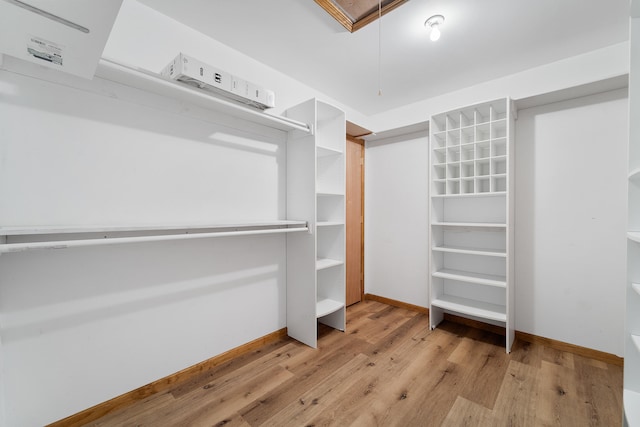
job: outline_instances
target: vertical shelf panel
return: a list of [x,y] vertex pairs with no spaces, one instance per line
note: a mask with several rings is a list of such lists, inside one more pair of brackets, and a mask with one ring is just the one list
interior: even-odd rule
[[[624,376],[624,412],[626,424],[630,426],[640,425],[640,125],[637,121],[629,120],[629,127],[628,163],[627,246],[626,328],[625,333]],[[629,117],[636,117],[640,112],[640,50],[640,18],[632,17],[630,21],[630,62],[629,85]]]
[[[508,353],[515,338],[514,326],[513,257],[513,188],[511,181],[513,174],[513,130],[510,99],[505,98],[431,116],[430,195],[430,302],[430,324],[433,329],[442,320],[445,311],[505,326],[507,331],[506,348]],[[501,224],[501,227],[488,227],[484,230],[468,229],[464,224]],[[439,249],[459,246],[467,248],[490,248],[491,250],[460,251]],[[487,275],[496,275],[500,280],[480,280]],[[463,271],[463,275],[445,274],[450,271]],[[501,260],[495,257],[496,250],[505,255]]]
[[314,99],[288,110],[285,115],[293,119],[313,124],[314,134],[301,137],[299,133],[290,133],[287,145],[287,215],[297,215],[301,218],[309,219],[310,233],[300,233],[296,236],[287,236],[287,328],[290,336],[312,347],[317,348],[317,321],[344,331],[346,323],[345,301],[346,297],[345,252],[345,176],[346,158],[345,152],[346,122],[344,112],[326,103]]

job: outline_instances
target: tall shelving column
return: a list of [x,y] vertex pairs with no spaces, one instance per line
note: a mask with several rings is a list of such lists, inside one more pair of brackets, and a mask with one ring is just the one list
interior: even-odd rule
[[313,135],[300,135],[297,131],[290,132],[287,148],[287,217],[298,215],[302,218],[310,218],[310,233],[287,237],[287,328],[290,336],[312,347],[317,347],[317,321],[340,330],[345,330],[346,316],[345,306],[346,294],[345,252],[346,245],[345,218],[346,121],[344,112],[328,104],[314,99],[290,109],[286,112],[287,117],[313,124]]
[[[628,193],[627,274],[625,347],[624,368],[624,389],[623,393],[625,425],[632,426],[640,426],[640,125],[632,119],[640,114],[640,55],[638,51],[640,44],[640,17],[634,18],[633,13],[630,22],[630,65],[629,88],[629,114],[630,120],[628,158],[629,158]],[[634,0],[632,8],[639,9],[636,0]]]
[[430,121],[430,237],[429,248],[430,270],[429,284],[430,294],[430,325],[433,330],[442,320],[446,312],[506,327],[506,351],[510,351],[514,338],[514,281],[513,244],[514,204],[512,179],[514,170],[513,153],[513,119],[509,99],[505,98],[431,116]]

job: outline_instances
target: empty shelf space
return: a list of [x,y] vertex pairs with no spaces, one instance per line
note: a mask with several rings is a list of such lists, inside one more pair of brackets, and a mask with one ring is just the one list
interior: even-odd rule
[[432,300],[432,305],[439,308],[452,311],[463,314],[474,316],[485,319],[493,320],[502,322],[506,322],[506,311],[505,306],[464,298],[448,295],[442,295],[433,301]]
[[317,155],[318,157],[337,156],[343,154],[343,152],[337,149],[327,147],[319,146],[318,144],[317,149]]
[[631,285],[633,290],[639,295],[640,295],[640,284],[638,283],[632,283]]
[[344,303],[330,299],[322,299],[317,301],[316,306],[316,317],[322,317],[337,311],[344,307]]
[[480,273],[463,271],[450,269],[442,269],[433,273],[432,276],[435,277],[454,280],[471,283],[475,283],[490,286],[506,288],[506,278],[503,276],[492,275]]
[[458,227],[481,228],[506,228],[506,223],[486,223],[464,222],[434,222],[431,226],[446,227]]
[[627,234],[627,238],[635,242],[640,243],[640,232],[628,232]]
[[343,261],[325,258],[321,258],[316,260],[316,270],[320,270],[333,267],[336,266],[342,265],[345,263]]
[[635,391],[630,390],[625,388],[623,392],[624,411],[628,426],[640,426],[640,393]]
[[434,246],[432,251],[445,252],[456,253],[488,256],[501,257],[506,258],[506,251],[502,249],[477,248],[460,246]]
[[633,335],[632,333],[631,337],[632,341],[633,342],[635,346],[637,351],[640,353],[640,335]]

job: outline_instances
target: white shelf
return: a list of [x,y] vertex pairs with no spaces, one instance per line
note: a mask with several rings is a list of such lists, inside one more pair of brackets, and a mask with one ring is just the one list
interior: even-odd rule
[[324,191],[320,191],[316,193],[317,196],[322,197],[344,197],[345,195],[344,193],[332,192]]
[[[430,197],[437,198],[464,198],[485,197],[495,197],[502,196],[502,197],[506,196],[506,191],[500,191],[498,192],[493,192],[471,193],[449,194],[434,194]],[[490,175],[479,177],[475,178],[489,178]],[[470,180],[475,179],[472,177],[467,178],[462,178]]]
[[506,322],[506,313],[505,306],[448,295],[442,295],[437,299],[433,300],[431,304],[441,309],[453,311],[459,313],[495,321]]
[[343,154],[343,152],[337,149],[326,147],[321,146],[317,146],[317,157],[338,156],[342,154]]
[[636,232],[635,231],[631,232],[627,232],[627,237],[628,239],[638,243],[640,243],[640,232]]
[[322,299],[316,302],[316,318],[322,317],[335,312],[343,308],[345,304],[331,299]]
[[640,284],[638,283],[632,283],[631,285],[633,290],[639,295],[640,295]]
[[344,224],[344,222],[332,221],[319,221],[316,223],[317,227],[322,227],[339,226],[343,226]]
[[633,335],[632,333],[631,338],[631,339],[635,346],[637,351],[640,355],[640,336],[638,335]]
[[629,427],[633,427],[640,426],[640,393],[628,389],[624,389],[623,392],[624,412]]
[[321,258],[316,260],[316,270],[320,270],[333,267],[336,266],[342,265],[345,263],[343,261],[331,259],[323,258]]
[[174,81],[151,72],[122,64],[106,59],[101,59],[95,74],[104,79],[135,88],[187,102],[214,111],[273,128],[285,131],[297,130],[306,133],[310,133],[310,127],[304,123],[284,117],[277,116],[218,97],[208,92],[203,91],[182,83]]
[[506,251],[502,249],[475,248],[470,247],[454,246],[433,246],[432,251],[455,253],[475,255],[489,256],[506,258]]
[[433,277],[462,281],[465,282],[497,287],[504,288],[506,287],[506,278],[503,276],[491,275],[474,272],[470,272],[450,269],[441,269],[432,274]]
[[[79,226],[5,227],[0,228],[0,235],[7,238],[29,237],[29,241],[25,242],[7,243],[0,244],[0,254],[34,250],[53,249],[63,249],[76,247],[151,242],[221,237],[274,234],[308,231],[307,222],[299,221],[269,221],[267,222],[232,223],[177,225],[141,226]],[[61,234],[70,237],[64,240],[43,237],[38,240],[33,240],[33,236],[57,236]],[[112,236],[104,236],[105,233],[118,233]],[[87,238],[88,234],[100,235]]]
[[431,226],[446,227],[458,227],[481,228],[506,228],[506,223],[485,223],[463,222],[434,222]]

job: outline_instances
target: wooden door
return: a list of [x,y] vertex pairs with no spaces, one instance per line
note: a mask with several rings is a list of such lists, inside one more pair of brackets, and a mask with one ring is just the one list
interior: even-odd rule
[[350,305],[361,301],[364,293],[363,279],[364,273],[363,251],[364,243],[364,212],[363,208],[364,164],[364,141],[347,136],[346,145],[346,272],[346,304]]

